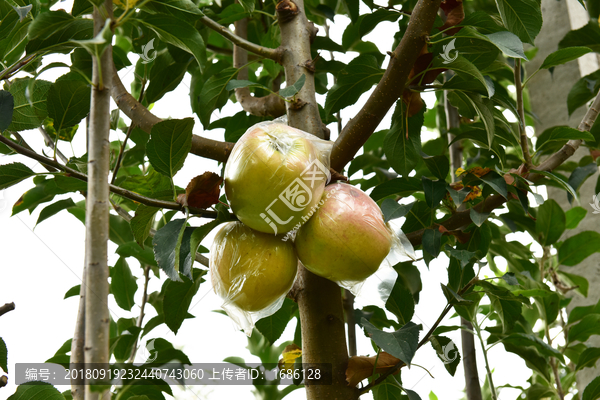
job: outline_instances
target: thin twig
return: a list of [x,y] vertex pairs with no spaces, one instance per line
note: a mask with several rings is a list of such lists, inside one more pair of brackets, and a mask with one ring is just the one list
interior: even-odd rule
[[1,306],[0,307],[0,316],[1,316],[15,309],[15,305],[14,302],[10,302],[12,303],[6,303],[5,305]]
[[38,129],[44,138],[45,144],[53,150],[54,150],[63,163],[67,164],[69,160],[55,145],[54,141],[47,132],[41,125]]
[[220,34],[234,44],[246,50],[263,57],[271,59],[277,62],[281,62],[283,52],[279,49],[266,48],[251,42],[235,34],[225,27],[206,16],[200,17],[200,20],[206,26]]
[[[555,378],[557,388],[557,392],[561,400],[564,400],[564,394],[561,381],[559,375],[558,366],[554,357],[550,357],[549,362]],[[551,339],[548,323],[549,322],[545,321],[545,331],[549,345],[552,346],[552,337]]]
[[[142,298],[142,302],[140,308],[140,314],[139,314],[136,326],[141,329],[145,313],[144,313],[148,295],[147,296],[148,283],[150,279],[150,266],[145,264],[144,271],[144,288]],[[132,349],[132,353],[128,361],[129,363],[133,363],[137,352],[138,339],[137,338]]]
[[488,384],[490,389],[491,395],[493,400],[497,400],[497,395],[496,390],[494,385],[491,371],[487,355],[487,350],[482,336],[480,327],[477,321],[473,321],[476,332],[480,342],[484,358],[485,364],[488,380]]
[[517,106],[517,110],[519,117],[519,124],[518,122],[520,137],[520,143],[524,158],[526,167],[529,168],[532,164],[531,156],[529,152],[528,139],[526,133],[526,127],[524,111],[523,92],[523,86],[521,80],[521,59],[515,59],[514,76],[514,81],[516,89]]
[[30,62],[37,57],[37,53],[33,53],[25,56],[20,60],[11,66],[0,72],[0,80],[5,80],[10,78]]
[[[20,154],[36,160],[45,165],[53,167],[66,173],[66,175],[86,182],[88,181],[88,176],[80,172],[61,164],[56,161],[40,155],[31,150],[27,149],[0,135],[0,141]],[[160,200],[140,195],[136,193],[111,184],[109,184],[109,188],[110,192],[137,202],[150,206],[180,211],[184,210],[183,206],[175,202]],[[216,219],[217,213],[213,211],[209,211],[195,208],[190,208],[190,213],[199,215],[205,218],[209,218]]]
[[[113,174],[110,183],[114,184],[118,174],[124,154],[127,142],[133,130],[136,125],[135,125],[134,121],[131,121],[126,134],[125,138],[122,143],[120,149]],[[145,91],[146,79],[142,79],[142,85],[139,96],[137,101],[141,103],[143,99],[144,93]]]

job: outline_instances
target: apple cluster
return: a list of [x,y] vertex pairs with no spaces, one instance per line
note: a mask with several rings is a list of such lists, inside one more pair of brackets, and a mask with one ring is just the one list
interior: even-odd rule
[[[231,208],[240,221],[226,223],[216,235],[211,250],[210,264],[212,281],[215,292],[225,300],[225,306],[233,306],[245,312],[255,312],[277,308],[294,283],[299,260],[310,272],[336,282],[360,282],[375,273],[390,251],[394,235],[384,222],[380,208],[367,194],[352,185],[339,183],[326,186],[330,178],[329,169],[330,142],[322,141],[307,133],[276,122],[255,124],[236,142],[225,169],[225,190]],[[291,232],[295,232],[295,241],[288,240]]]

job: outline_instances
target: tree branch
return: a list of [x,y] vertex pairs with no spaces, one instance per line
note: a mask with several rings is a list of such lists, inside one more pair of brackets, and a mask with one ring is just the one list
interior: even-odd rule
[[[85,298],[85,335],[84,358],[86,364],[94,364],[103,370],[108,370],[110,358],[110,336],[109,332],[110,318],[107,302],[109,293],[108,241],[109,231],[109,187],[108,178],[110,167],[110,148],[109,144],[110,126],[110,89],[112,85],[112,76],[110,72],[113,65],[112,54],[112,47],[110,43],[101,56],[93,56],[92,89],[89,119],[88,164],[89,177],[86,206],[85,273],[87,285],[81,289],[86,291]],[[94,24],[94,34],[97,35],[112,16],[112,0],[105,0],[102,4],[94,8],[93,16]],[[99,400],[109,397],[109,390],[93,391],[91,386],[87,385],[85,391],[85,400]]]
[[[270,94],[264,97],[253,97],[248,87],[234,89],[236,98],[244,110],[252,115],[278,117],[286,113],[285,101],[279,96],[275,94]],[[239,46],[234,45],[233,56],[233,64],[235,68],[240,68],[248,63],[248,54],[246,50]],[[244,18],[235,22],[236,34],[241,38],[247,38],[247,30],[248,18]],[[240,80],[248,80],[248,68],[242,68],[239,72],[237,78]]]
[[[80,296],[77,317],[71,347],[70,366],[75,369],[79,369],[84,362],[85,328],[85,311],[86,303],[85,299],[86,291],[85,265],[82,272],[82,281],[80,287]],[[71,385],[71,393],[73,400],[84,400],[85,390],[85,376],[82,374],[73,374],[70,381]]]
[[[150,278],[150,266],[146,265],[144,268],[144,288],[142,296],[142,302],[140,308],[140,313],[136,325],[139,328],[141,328],[145,314],[145,306],[147,302],[148,283]],[[134,362],[137,350],[138,342],[137,338],[132,348],[132,352],[130,357],[128,361],[130,364]]]
[[260,56],[273,60],[281,64],[282,53],[281,49],[274,49],[261,46],[251,42],[235,34],[225,27],[219,24],[208,17],[204,16],[199,19],[206,26],[215,31],[227,39],[235,45]]
[[519,120],[520,143],[523,154],[526,167],[529,168],[532,164],[532,160],[529,151],[528,139],[526,133],[526,126],[524,110],[523,93],[523,86],[521,80],[521,74],[522,70],[521,65],[521,59],[515,59],[514,74],[514,81],[516,89],[517,109]]
[[[31,150],[25,148],[0,135],[0,142],[5,144],[14,150],[18,153],[38,161],[42,164],[48,166],[53,167],[64,172],[69,176],[83,181],[88,182],[91,178],[84,174],[71,168],[65,166],[53,160],[38,154]],[[110,192],[129,199],[149,206],[170,209],[183,212],[184,208],[181,204],[169,201],[160,200],[140,195],[136,193],[115,185],[109,184],[109,188]],[[215,219],[217,217],[217,213],[213,211],[209,211],[195,208],[189,208],[190,213],[201,215],[202,217]]]
[[[150,133],[153,126],[157,123],[163,120],[153,114],[130,94],[124,86],[118,75],[116,68],[112,66],[113,71],[112,75],[113,83],[111,95],[118,107],[131,119],[133,123],[141,128],[145,132]],[[233,147],[234,143],[216,141],[193,134],[191,153],[206,158],[222,162],[226,161]]]
[[0,306],[0,316],[1,316],[15,309],[15,303],[13,302],[9,303],[6,303],[2,306]]
[[355,155],[375,130],[386,114],[403,92],[406,85],[409,74],[419,55],[433,26],[441,0],[419,0],[412,13],[408,27],[399,44],[391,55],[390,62],[382,78],[363,107],[354,118],[347,123],[336,141],[331,158],[331,167],[338,171],[343,171],[344,166],[353,159]]

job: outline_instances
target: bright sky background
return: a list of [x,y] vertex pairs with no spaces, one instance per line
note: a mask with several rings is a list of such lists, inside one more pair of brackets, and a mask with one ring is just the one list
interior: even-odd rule
[[[2,276],[0,280],[0,304],[15,302],[17,309],[0,317],[0,335],[8,345],[9,385],[0,389],[0,399],[5,399],[15,391],[12,376],[15,362],[42,362],[51,357],[66,340],[72,338],[79,298],[62,299],[68,289],[80,283],[84,254],[84,225],[65,211],[35,227],[39,212],[49,203],[42,205],[30,216],[26,211],[10,218],[12,206],[24,192],[34,187],[29,179],[0,193],[0,232]],[[209,283],[203,283],[189,310],[197,318],[186,320],[177,337],[164,325],[154,329],[147,338],[163,337],[185,352],[194,363],[219,362],[229,356],[240,356],[248,361],[259,362],[246,349],[246,336],[236,329],[228,318],[212,311],[220,308],[220,300],[212,291]],[[425,400],[432,390],[441,400],[456,400],[464,397],[463,366],[461,362],[454,378],[449,375],[431,347],[427,345],[417,352],[412,369],[402,369],[402,380],[406,388],[414,390]],[[443,253],[427,267],[423,262],[417,263],[424,284],[413,321],[423,324],[425,333],[444,308],[446,301],[440,289],[440,283],[447,283],[448,258]],[[156,104],[152,112],[161,117],[182,118],[193,116],[196,122],[194,133],[223,141],[223,130],[203,131],[197,116],[192,113],[189,103],[190,77],[187,73],[181,85]],[[497,388],[505,385],[524,386],[531,373],[520,358],[504,351],[503,346],[494,346],[488,354]],[[239,400],[255,399],[250,386],[197,387],[175,392],[178,399],[214,399],[235,398]],[[176,184],[183,187],[195,176],[209,170],[220,173],[218,163],[190,155],[175,179]],[[398,25],[385,21],[363,39],[376,43],[382,53],[389,51]],[[81,126],[71,146],[62,141],[58,147],[67,157],[85,154],[85,132]],[[39,153],[43,150],[48,154],[38,130],[21,132],[26,141]],[[137,317],[140,312],[137,304],[130,313],[119,308],[110,295],[109,305],[113,319]],[[39,163],[22,156],[0,156],[0,164],[19,161],[39,172],[45,171]],[[337,15],[331,30],[331,38],[338,43],[349,20]],[[129,263],[133,273],[139,278],[135,302],[140,305],[143,286],[143,271],[131,257]],[[358,355],[374,355],[370,341],[358,328]],[[369,96],[365,93],[356,104],[341,111],[344,123],[357,112]],[[221,112],[215,112],[212,120],[241,111],[241,105],[229,103]],[[52,81],[68,71],[64,68],[55,68],[43,73],[39,78]],[[132,80],[134,66],[119,72],[127,88]],[[499,397],[503,400],[514,399],[519,391],[501,388]],[[479,374],[483,385],[485,372],[482,354],[477,343]],[[70,63],[67,56],[57,55],[45,58],[45,64],[58,61]],[[149,284],[149,293],[160,289],[161,281],[153,277]],[[286,340],[292,339],[295,326],[294,319],[282,337]],[[337,59],[347,62],[356,57],[356,53],[336,54]],[[304,390],[297,390],[285,399],[305,399]],[[446,333],[460,347],[460,332]],[[389,128],[391,116],[389,112],[378,129]],[[82,196],[69,194],[56,197],[54,201],[71,196],[75,202],[82,200]],[[71,0],[56,4],[55,8],[71,9]],[[455,326],[460,320],[447,317],[442,324]],[[155,315],[154,308],[147,306],[145,322]],[[515,240],[530,242],[526,235],[513,235]],[[435,99],[433,95],[425,95],[429,108]],[[332,140],[337,134],[335,123],[331,124]],[[202,243],[209,247],[215,232]],[[434,138],[431,132],[424,132],[423,140]],[[109,241],[109,254],[114,253],[116,246]],[[118,257],[111,255],[108,263],[113,266]],[[431,377],[416,364],[427,368],[436,379]],[[326,99],[318,94],[318,100],[323,106]],[[367,305],[357,299],[357,308]],[[129,58],[134,64],[137,59],[133,53]],[[110,140],[117,140],[113,131]],[[363,399],[373,398],[368,393]],[[62,391],[69,387],[58,387]]]

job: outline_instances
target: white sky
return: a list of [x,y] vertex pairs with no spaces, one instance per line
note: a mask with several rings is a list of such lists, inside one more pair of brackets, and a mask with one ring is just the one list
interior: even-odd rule
[[[84,226],[70,214],[64,211],[34,228],[39,213],[48,203],[41,206],[30,216],[27,211],[10,218],[12,206],[25,191],[34,186],[29,179],[0,193],[0,304],[15,302],[17,309],[0,317],[0,335],[8,345],[9,385],[0,389],[0,399],[5,399],[16,391],[11,377],[16,362],[42,362],[51,357],[66,340],[72,337],[78,304],[78,296],[63,300],[64,293],[73,286],[81,283],[81,274],[84,257]],[[220,307],[220,300],[210,289],[210,284],[203,283],[189,310],[196,318],[185,321],[177,337],[163,324],[144,338],[163,337],[185,352],[193,363],[218,362],[229,356],[241,356],[247,361],[260,362],[246,350],[246,336],[234,328],[228,318],[212,311]],[[440,400],[455,400],[463,397],[464,383],[462,362],[453,379],[428,344],[418,351],[413,362],[428,369],[436,379],[417,366],[402,370],[402,380],[406,388],[414,390],[425,400],[432,390]],[[427,269],[423,262],[417,263],[424,286],[412,321],[423,324],[426,332],[447,303],[440,289],[440,283],[447,283],[447,257],[442,253]],[[193,116],[196,121],[194,133],[223,141],[223,130],[204,132],[198,118],[192,114],[189,102],[190,77],[187,73],[181,85],[155,105],[152,112],[161,117],[183,118]],[[503,346],[494,346],[488,354],[496,387],[504,385],[524,386],[531,373],[520,358],[504,351]],[[211,399],[236,398],[240,400],[254,399],[251,386],[213,387],[192,387],[184,392],[175,391],[178,399]],[[191,155],[175,178],[176,185],[184,187],[191,178],[208,170],[220,173],[217,163]],[[385,22],[364,38],[376,43],[383,54],[391,48],[396,24]],[[85,153],[85,134],[81,127],[72,144],[75,154],[68,143],[61,142],[59,148],[68,157]],[[139,313],[138,304],[129,312],[119,309],[111,295],[109,305],[113,319],[137,317]],[[0,154],[0,164],[19,161],[39,172],[45,171],[36,161],[20,156],[5,157]],[[338,43],[349,20],[337,15],[331,31],[331,38]],[[27,142],[39,153],[43,147],[41,135],[34,130],[22,133]],[[143,285],[142,269],[130,258],[129,263],[133,273],[139,278],[135,303],[140,304]],[[374,355],[370,342],[358,329],[358,355]],[[358,111],[367,98],[365,93],[356,104],[341,111],[344,122]],[[62,67],[43,72],[40,78],[52,81],[68,71]],[[216,112],[212,120],[241,111],[240,105],[230,103],[220,113]],[[485,372],[482,353],[476,344],[480,379],[483,385]],[[119,72],[127,88],[134,73],[133,66]],[[500,399],[513,399],[519,391],[512,389],[500,389]],[[68,57],[57,55],[45,58],[45,64],[58,61],[69,63]],[[281,337],[286,340],[292,339],[295,326],[294,319]],[[160,290],[161,282],[154,277],[149,283],[149,292]],[[356,53],[336,54],[337,59],[348,63]],[[297,390],[285,399],[305,399],[304,390]],[[454,331],[446,334],[460,347],[460,332]],[[154,308],[147,306],[145,322],[155,315]],[[75,202],[83,199],[80,195],[56,196],[54,201],[72,196]],[[59,3],[54,7],[69,10],[71,1]],[[389,128],[390,120],[389,114],[378,129]],[[457,325],[458,319],[448,321],[448,316],[442,324]],[[209,248],[214,233],[202,243]],[[431,95],[425,98],[430,108],[434,99]],[[336,126],[331,124],[332,138],[336,137]],[[113,266],[118,257],[109,257],[109,264]],[[109,242],[109,255],[117,247]],[[324,96],[317,96],[321,106],[325,103]],[[134,55],[130,53],[130,60],[135,63]],[[110,140],[117,140],[113,131]],[[373,398],[368,393],[363,399]],[[62,391],[69,387],[58,387]]]

